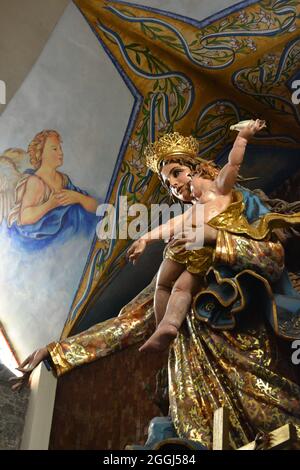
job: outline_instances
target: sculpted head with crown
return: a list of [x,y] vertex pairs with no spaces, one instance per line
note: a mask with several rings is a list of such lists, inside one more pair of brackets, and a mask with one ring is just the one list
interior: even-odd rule
[[163,184],[174,197],[183,202],[192,202],[192,197],[190,189],[190,184],[192,177],[196,173],[204,179],[214,179],[218,173],[218,169],[210,162],[204,161],[198,157],[199,145],[197,139],[191,136],[185,137],[176,132],[163,135],[160,139],[147,146],[145,150],[146,165],[154,172],[158,174]]

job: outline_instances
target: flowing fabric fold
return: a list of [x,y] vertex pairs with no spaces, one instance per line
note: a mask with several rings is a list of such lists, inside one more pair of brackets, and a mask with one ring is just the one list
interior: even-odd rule
[[225,230],[228,232],[239,235],[245,235],[250,237],[254,240],[263,240],[270,236],[274,230],[300,224],[300,213],[285,214],[268,212],[266,213],[259,213],[258,218],[252,221],[250,215],[254,208],[247,204],[247,200],[249,197],[246,191],[235,191],[233,195],[234,199],[228,208],[208,222],[210,226],[218,230]]
[[277,351],[272,334],[260,317],[253,312],[238,329],[229,332],[215,331],[204,323],[198,322],[193,312],[189,315],[186,326],[181,330],[170,351],[169,360],[169,384],[170,412],[177,434],[183,438],[197,441],[209,448],[212,448],[213,414],[221,406],[227,407],[230,414],[230,444],[232,448],[237,448],[254,439],[258,431],[268,432],[288,423],[294,423],[300,438],[300,387],[276,372],[276,359]]
[[[76,234],[91,235],[96,227],[97,219],[96,214],[88,212],[78,204],[57,207],[48,212],[35,223],[22,225],[20,222],[20,214],[23,197],[25,193],[28,179],[36,173],[28,170],[19,181],[16,190],[16,202],[8,217],[8,232],[10,236],[18,246],[26,248],[30,250],[35,250],[43,248],[54,242],[62,244],[66,242],[70,237]],[[67,190],[75,191],[82,194],[87,195],[87,192],[74,185],[67,175],[62,174],[63,180],[63,188]],[[43,182],[44,188],[44,193],[38,204],[42,204],[49,199],[51,192],[50,188]]]

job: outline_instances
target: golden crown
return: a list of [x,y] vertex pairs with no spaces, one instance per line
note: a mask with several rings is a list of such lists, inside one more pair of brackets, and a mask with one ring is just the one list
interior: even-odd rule
[[191,136],[185,137],[177,132],[165,134],[156,141],[148,145],[145,150],[144,153],[146,164],[153,172],[160,173],[160,165],[163,160],[170,159],[178,155],[182,155],[185,160],[193,161],[194,162],[199,150],[199,144],[196,138]]

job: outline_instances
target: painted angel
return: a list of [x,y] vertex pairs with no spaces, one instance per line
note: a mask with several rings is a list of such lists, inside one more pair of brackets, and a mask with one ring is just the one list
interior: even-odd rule
[[62,138],[56,130],[43,130],[36,135],[29,145],[27,153],[29,157],[31,168],[21,171],[26,155],[25,151],[18,149],[10,149],[0,158],[1,222],[6,219],[10,236],[22,245],[34,249],[46,246],[55,239],[63,242],[72,234],[81,232],[88,234],[95,229],[97,219],[95,215],[98,203],[96,199],[90,196],[71,182],[69,176],[57,170],[63,163]]

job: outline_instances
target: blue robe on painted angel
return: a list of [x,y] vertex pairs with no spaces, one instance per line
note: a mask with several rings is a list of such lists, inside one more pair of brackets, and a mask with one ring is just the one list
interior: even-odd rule
[[[7,219],[8,233],[14,243],[30,251],[41,249],[53,243],[63,244],[74,235],[84,235],[88,237],[95,231],[97,222],[96,214],[87,211],[79,204],[75,204],[56,207],[42,216],[39,220],[34,223],[25,225],[20,223],[20,213],[28,179],[35,174],[33,170],[27,170],[16,185],[16,193],[15,204],[9,214]],[[75,191],[88,196],[87,192],[74,185],[70,179],[66,174],[62,174],[63,178],[63,189]],[[40,179],[44,187],[43,192],[37,205],[42,204],[48,200],[51,193],[51,189],[44,181]]]

